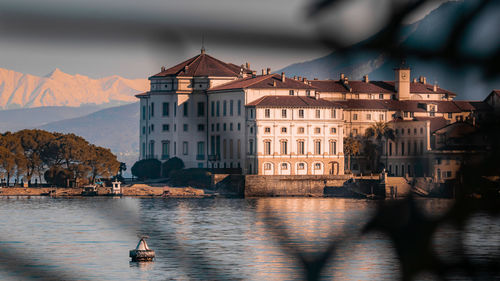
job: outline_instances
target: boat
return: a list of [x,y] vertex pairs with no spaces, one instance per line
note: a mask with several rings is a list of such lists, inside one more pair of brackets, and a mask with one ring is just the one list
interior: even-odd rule
[[83,190],[81,194],[83,196],[96,196],[98,195],[97,186],[95,185],[88,185],[83,187]]

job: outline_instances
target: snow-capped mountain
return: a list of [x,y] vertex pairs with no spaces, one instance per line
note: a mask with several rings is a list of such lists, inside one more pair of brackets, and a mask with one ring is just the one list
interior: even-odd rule
[[148,79],[126,79],[115,75],[99,79],[93,79],[79,74],[73,75],[67,74],[58,69],[56,69],[44,77],[40,77],[0,68],[0,109],[27,108],[46,106],[70,106],[75,107],[85,105],[97,105],[110,106],[137,101],[134,95],[147,90],[149,86]]

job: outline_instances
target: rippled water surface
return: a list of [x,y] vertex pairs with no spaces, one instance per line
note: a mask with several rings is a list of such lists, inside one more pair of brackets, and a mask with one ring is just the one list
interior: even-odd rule
[[[361,236],[360,231],[376,207],[377,202],[360,200],[327,198],[204,199],[198,199],[84,198],[72,199],[34,197],[30,198],[0,198],[0,280],[39,279],[108,280],[176,280],[209,279],[281,280],[300,279],[302,272],[298,263],[281,249],[276,242],[283,230],[291,235],[286,245],[300,247],[303,251],[311,253],[325,248],[332,234],[343,237],[338,253],[331,262],[324,275],[326,279],[357,280],[384,280],[400,278],[399,265],[391,243],[384,235],[375,233]],[[500,244],[500,232],[498,221],[480,215],[465,236],[468,248],[478,259],[491,254],[492,245],[498,248]],[[136,246],[139,234],[149,235],[148,244],[158,254],[154,263],[133,263],[129,261],[128,251]],[[421,200],[421,204],[429,214],[442,213],[452,202],[447,200]],[[446,240],[456,234],[456,230],[444,228],[435,239],[437,248],[443,255],[447,255]],[[487,227],[491,236],[484,237],[483,227]],[[278,230],[271,230],[269,224]]]

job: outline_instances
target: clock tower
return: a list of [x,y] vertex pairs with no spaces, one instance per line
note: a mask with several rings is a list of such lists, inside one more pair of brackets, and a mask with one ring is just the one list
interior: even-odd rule
[[410,67],[406,65],[404,61],[403,61],[400,66],[394,69],[395,73],[395,90],[398,94],[396,96],[397,100],[409,100],[410,98]]

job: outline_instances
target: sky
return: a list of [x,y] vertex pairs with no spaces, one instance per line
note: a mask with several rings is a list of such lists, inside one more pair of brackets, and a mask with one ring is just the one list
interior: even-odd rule
[[[224,61],[239,64],[249,62],[252,69],[270,68],[276,70],[293,63],[310,60],[327,54],[332,51],[318,41],[318,34],[334,34],[341,37],[347,45],[363,40],[378,31],[385,21],[392,1],[388,0],[351,0],[333,8],[325,9],[318,15],[307,17],[312,0],[130,0],[1,0],[0,5],[0,67],[43,77],[57,67],[68,74],[80,74],[96,78],[118,75],[128,78],[145,78],[159,71],[161,66],[172,66],[199,53],[202,40],[208,53]],[[409,17],[406,22],[411,23],[423,17],[446,0],[438,0],[424,6]],[[393,0],[397,3],[406,0]]]

